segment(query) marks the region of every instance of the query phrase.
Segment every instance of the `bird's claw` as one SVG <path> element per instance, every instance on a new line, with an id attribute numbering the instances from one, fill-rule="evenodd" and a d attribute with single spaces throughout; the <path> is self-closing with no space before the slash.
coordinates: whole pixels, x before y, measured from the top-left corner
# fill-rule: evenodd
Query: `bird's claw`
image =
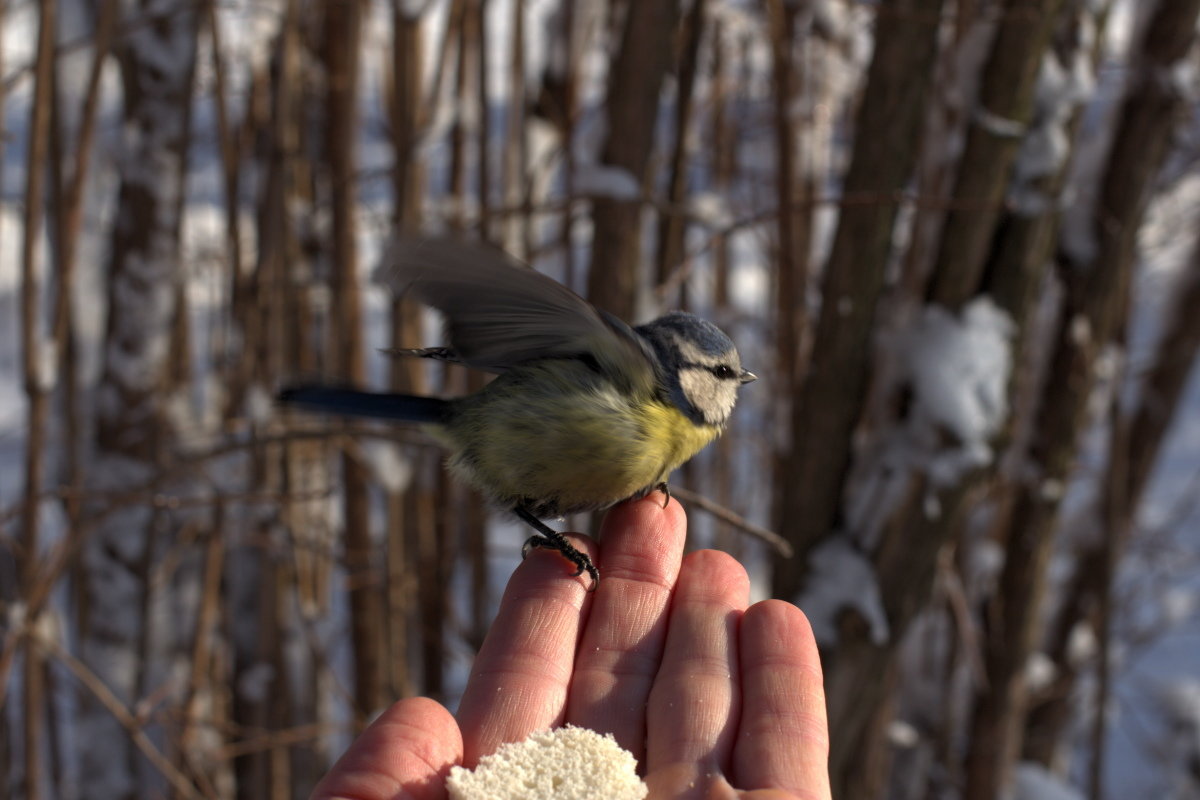
<path id="1" fill-rule="evenodd" d="M 526 559 L 530 550 L 534 548 L 543 547 L 557 551 L 577 568 L 571 577 L 578 577 L 586 571 L 592 581 L 587 592 L 592 592 L 597 588 L 599 580 L 599 572 L 588 555 L 573 547 L 564 537 L 561 543 L 541 534 L 532 535 L 523 543 L 521 551 L 522 560 Z"/>

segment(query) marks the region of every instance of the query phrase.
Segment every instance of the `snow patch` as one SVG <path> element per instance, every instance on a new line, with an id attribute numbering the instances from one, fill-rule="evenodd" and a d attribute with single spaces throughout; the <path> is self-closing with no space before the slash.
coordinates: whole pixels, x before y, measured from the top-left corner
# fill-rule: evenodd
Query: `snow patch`
<path id="1" fill-rule="evenodd" d="M 1046 654 L 1040 651 L 1030 654 L 1025 666 L 1025 675 L 1030 693 L 1036 694 L 1048 689 L 1058 676 L 1058 670 L 1054 661 Z"/>
<path id="2" fill-rule="evenodd" d="M 1084 795 L 1070 785 L 1063 779 L 1057 776 L 1041 765 L 1033 762 L 1022 762 L 1015 768 L 1012 800 L 1084 800 Z"/>
<path id="3" fill-rule="evenodd" d="M 981 106 L 976 109 L 973 121 L 989 133 L 1000 138 L 1018 138 L 1024 135 L 1026 130 L 1026 125 L 1017 120 L 994 113 Z"/>
<path id="4" fill-rule="evenodd" d="M 590 163 L 579 165 L 573 176 L 573 187 L 577 195 L 607 198 L 615 200 L 637 200 L 641 194 L 640 182 L 626 169 L 614 166 Z"/>
<path id="5" fill-rule="evenodd" d="M 817 641 L 824 646 L 836 645 L 838 638 L 838 618 L 843 611 L 850 610 L 861 616 L 869 625 L 871 642 L 880 646 L 886 643 L 890 632 L 873 566 L 866 557 L 843 538 L 835 537 L 826 540 L 814 550 L 810 558 L 810 582 L 795 603 L 804 609 L 810 621 Z"/>
<path id="6" fill-rule="evenodd" d="M 373 477 L 386 491 L 393 494 L 403 492 L 411 483 L 413 476 L 411 461 L 404 453 L 400 446 L 392 442 L 377 440 L 370 440 L 362 443 L 361 454 Z"/>
<path id="7" fill-rule="evenodd" d="M 255 383 L 250 386 L 246 394 L 244 410 L 250 421 L 260 424 L 265 424 L 270 421 L 275 413 L 275 403 L 274 398 L 261 384 Z"/>
<path id="8" fill-rule="evenodd" d="M 712 191 L 703 191 L 692 194 L 688 199 L 690 214 L 701 224 L 715 230 L 722 230 L 731 227 L 734 221 L 733 215 L 729 209 L 727 197 Z"/>
<path id="9" fill-rule="evenodd" d="M 927 477 L 922 507 L 928 518 L 935 519 L 943 512 L 936 493 L 959 483 L 969 472 L 989 464 L 994 456 L 990 443 L 1008 417 L 1007 394 L 1012 357 L 1011 348 L 1015 327 L 1010 317 L 986 297 L 978 297 L 957 315 L 937 305 L 926 306 L 907 329 L 896 335 L 887 353 L 896 360 L 896 381 L 912 395 L 907 415 L 901 423 L 881 433 L 874 453 L 858 458 L 864 472 L 851 479 L 854 485 L 846 511 L 848 526 L 861 546 L 871 549 L 885 521 L 911 496 L 914 474 Z"/>
<path id="10" fill-rule="evenodd" d="M 928 306 L 907 338 L 904 355 L 907 374 L 914 391 L 913 424 L 930 426 L 952 433 L 959 443 L 933 454 L 929 462 L 929 473 L 940 487 L 957 482 L 966 469 L 987 464 L 993 458 L 989 441 L 999 430 L 1007 415 L 1007 386 L 1012 363 L 1011 342 L 1016 329 L 1010 317 L 985 296 L 972 301 L 964 310 L 961 319 L 940 306 Z"/>
<path id="11" fill-rule="evenodd" d="M 921 736 L 916 727 L 910 723 L 902 720 L 893 720 L 887 727 L 887 737 L 889 742 L 898 747 L 905 748 L 911 748 L 920 743 Z"/>
<path id="12" fill-rule="evenodd" d="M 1091 624 L 1081 620 L 1070 630 L 1067 647 L 1067 662 L 1073 666 L 1080 667 L 1088 665 L 1095 660 L 1099 651 L 1099 645 L 1095 630 Z"/>
<path id="13" fill-rule="evenodd" d="M 237 684 L 237 690 L 240 697 L 251 703 L 261 703 L 266 701 L 270 687 L 276 676 L 275 669 L 271 664 L 264 662 L 259 662 L 242 672 Z"/>
<path id="14" fill-rule="evenodd" d="M 1051 211 L 1051 198 L 1046 195 L 1042 182 L 1058 175 L 1065 166 L 1071 151 L 1069 128 L 1080 107 L 1095 91 L 1095 80 L 1088 52 L 1080 46 L 1068 66 L 1061 64 L 1056 53 L 1051 49 L 1043 59 L 1036 87 L 1033 122 L 1020 147 L 1013 169 L 1013 178 L 1008 196 L 1009 205 L 1020 215 L 1037 216 Z"/>
<path id="15" fill-rule="evenodd" d="M 728 288 L 730 304 L 739 312 L 750 315 L 767 313 L 773 279 L 772 272 L 764 261 L 760 244 L 753 236 L 744 234 L 734 234 L 728 240 L 731 253 L 732 266 Z"/>

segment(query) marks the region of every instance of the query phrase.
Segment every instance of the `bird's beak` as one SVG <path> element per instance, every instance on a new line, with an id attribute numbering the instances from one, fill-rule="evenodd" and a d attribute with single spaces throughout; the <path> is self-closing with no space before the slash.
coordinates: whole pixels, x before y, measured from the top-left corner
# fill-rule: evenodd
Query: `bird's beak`
<path id="1" fill-rule="evenodd" d="M 757 376 L 753 373 L 747 370 L 743 369 L 739 377 L 740 383 L 743 384 L 749 383 L 757 380 Z"/>

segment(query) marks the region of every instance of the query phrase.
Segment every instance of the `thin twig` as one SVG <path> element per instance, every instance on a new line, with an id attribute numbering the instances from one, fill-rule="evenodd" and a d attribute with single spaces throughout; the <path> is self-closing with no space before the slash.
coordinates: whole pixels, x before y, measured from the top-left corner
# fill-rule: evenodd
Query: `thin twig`
<path id="1" fill-rule="evenodd" d="M 959 637 L 963 644 L 963 649 L 975 687 L 987 687 L 987 674 L 982 658 L 981 639 L 978 626 L 972 613 L 962 576 L 949 549 L 944 548 L 937 561 L 939 583 Z"/>
<path id="2" fill-rule="evenodd" d="M 147 759 L 168 781 L 181 796 L 200 800 L 204 798 L 189 781 L 155 746 L 129 710 L 95 672 L 68 652 L 56 641 L 48 637 L 30 637 L 39 648 L 65 666 L 80 684 L 90 692 L 128 732 L 133 742 Z"/>
<path id="3" fill-rule="evenodd" d="M 288 728 L 271 730 L 254 737 L 228 743 L 219 749 L 218 756 L 227 760 L 272 750 L 283 747 L 289 747 L 314 742 L 332 732 L 354 732 L 352 727 L 339 723 L 309 723 Z"/>
<path id="4" fill-rule="evenodd" d="M 794 552 L 790 543 L 776 533 L 753 523 L 729 509 L 695 492 L 672 486 L 670 490 L 672 496 L 685 501 L 708 513 L 719 520 L 765 543 L 783 558 L 791 558 Z"/>

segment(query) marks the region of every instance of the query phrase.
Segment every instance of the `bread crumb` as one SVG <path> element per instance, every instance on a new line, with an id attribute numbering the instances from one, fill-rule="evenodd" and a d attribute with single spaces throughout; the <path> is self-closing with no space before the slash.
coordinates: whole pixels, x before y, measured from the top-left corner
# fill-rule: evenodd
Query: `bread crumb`
<path id="1" fill-rule="evenodd" d="M 493 754 L 482 758 L 474 771 L 454 766 L 446 782 L 451 800 L 579 800 L 602 797 L 608 800 L 645 800 L 649 790 L 637 775 L 637 763 L 632 754 L 620 748 L 611 734 L 602 735 L 588 729 L 568 725 L 562 728 L 534 733 L 523 742 L 504 744 Z"/>

